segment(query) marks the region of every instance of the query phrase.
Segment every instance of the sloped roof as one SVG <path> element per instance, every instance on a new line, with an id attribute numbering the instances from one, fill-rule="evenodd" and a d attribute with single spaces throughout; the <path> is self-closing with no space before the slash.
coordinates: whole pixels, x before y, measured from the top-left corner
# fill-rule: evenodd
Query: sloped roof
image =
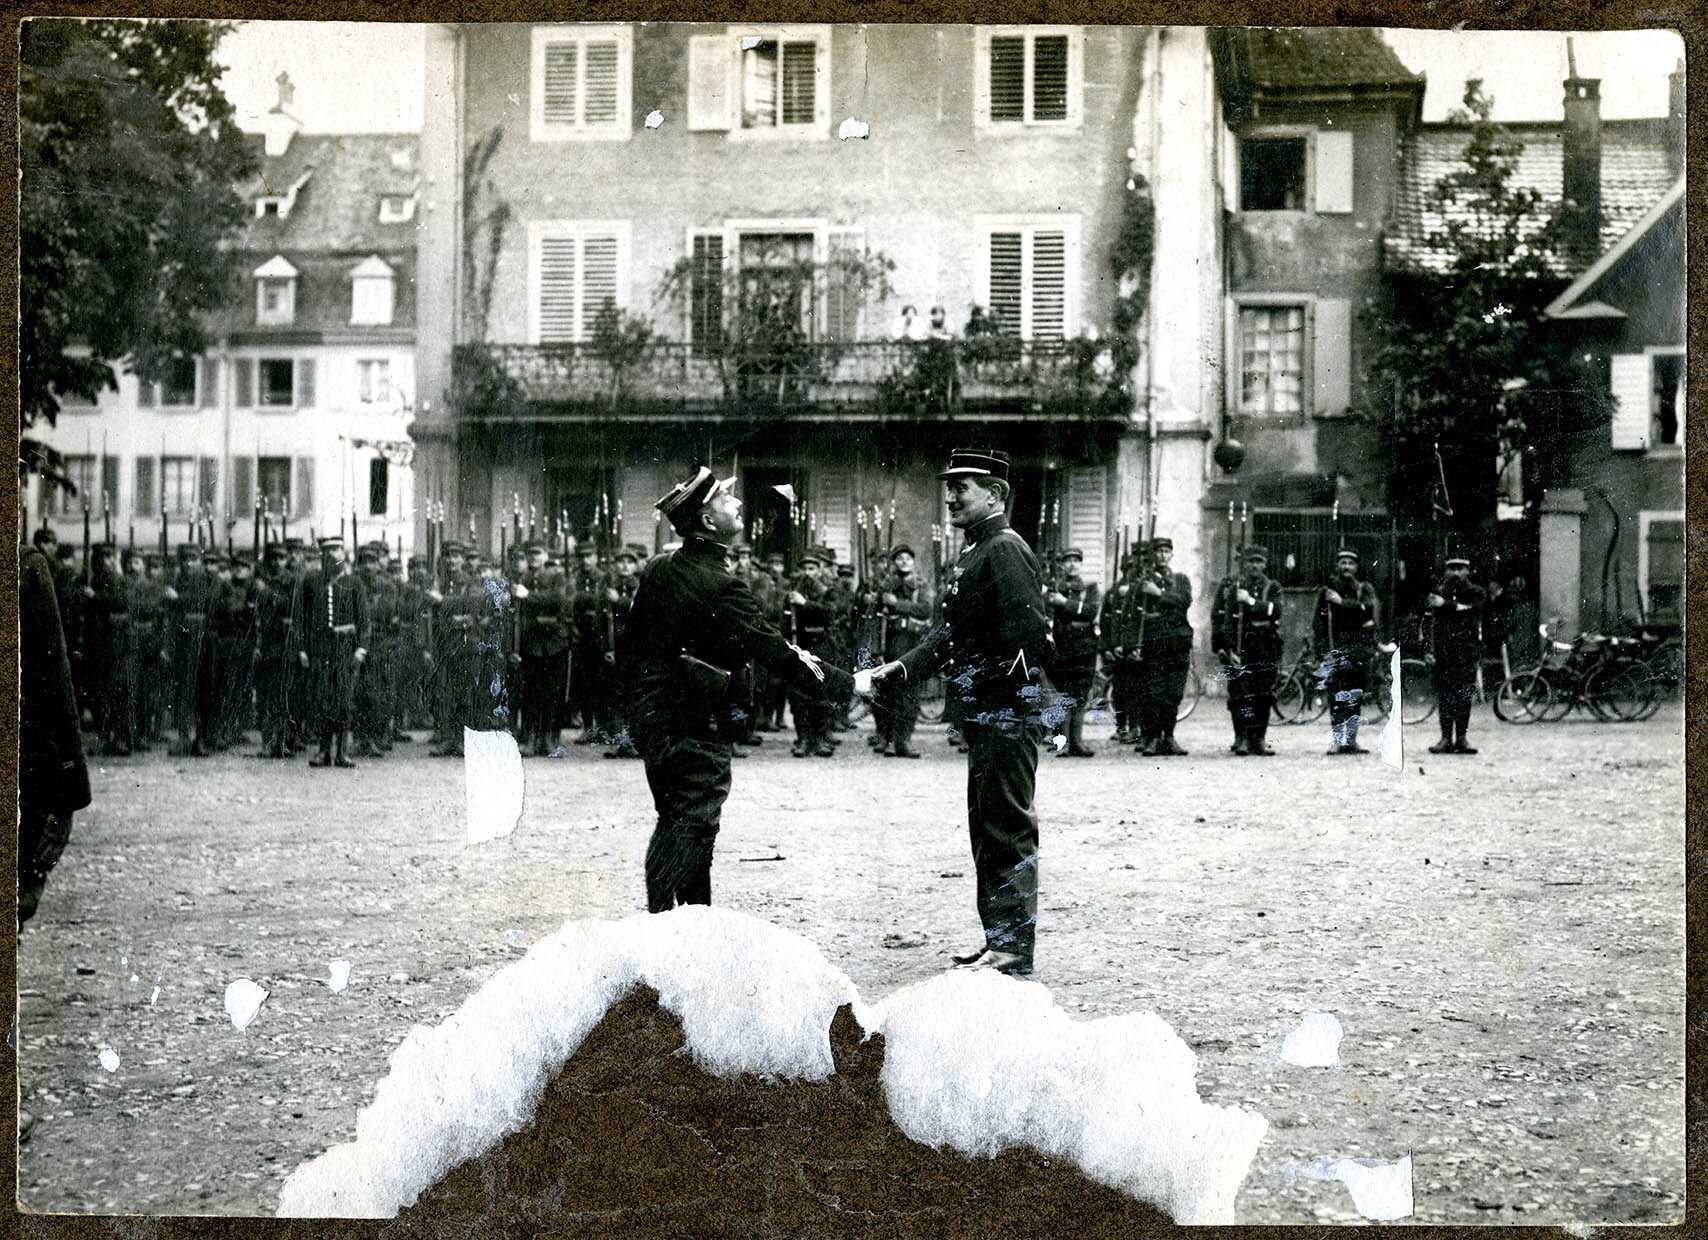
<path id="1" fill-rule="evenodd" d="M 1258 88 L 1350 87 L 1410 85 L 1424 80 L 1406 68 L 1376 30 L 1353 28 L 1248 28 L 1225 31 L 1232 52 L 1251 86 Z"/>
<path id="2" fill-rule="evenodd" d="M 1442 177 L 1459 167 L 1472 130 L 1465 124 L 1445 123 L 1420 126 L 1404 139 L 1395 206 L 1384 237 L 1385 258 L 1398 269 L 1440 273 L 1451 267 L 1451 255 L 1430 244 L 1430 236 L 1441 234 L 1450 218 L 1470 219 L 1470 209 L 1454 210 L 1434 201 L 1434 189 Z M 1601 244 L 1591 252 L 1564 253 L 1554 265 L 1559 276 L 1577 275 L 1637 223 L 1668 191 L 1678 176 L 1669 159 L 1667 122 L 1663 120 L 1613 120 L 1601 122 Z M 1523 146 L 1516 163 L 1515 183 L 1539 191 L 1544 210 L 1536 214 L 1532 225 L 1539 230 L 1563 199 L 1563 151 L 1561 122 L 1511 123 L 1503 128 Z"/>
<path id="3" fill-rule="evenodd" d="M 380 223 L 379 204 L 381 196 L 414 194 L 419 182 L 418 138 L 412 134 L 296 135 L 282 156 L 268 157 L 258 150 L 259 173 L 240 189 L 247 201 L 266 196 L 283 196 L 306 175 L 287 216 L 250 217 L 238 247 L 255 251 L 351 250 L 384 251 L 415 247 L 415 222 Z"/>
<path id="4" fill-rule="evenodd" d="M 1658 201 L 1558 297 L 1545 310 L 1547 317 L 1565 319 L 1622 318 L 1626 313 L 1617 307 L 1588 297 L 1637 246 L 1671 214 L 1682 212 L 1685 183 L 1682 174 Z M 1674 229 L 1681 226 L 1678 220 L 1669 222 Z M 1682 267 L 1676 272 L 1682 282 Z"/>

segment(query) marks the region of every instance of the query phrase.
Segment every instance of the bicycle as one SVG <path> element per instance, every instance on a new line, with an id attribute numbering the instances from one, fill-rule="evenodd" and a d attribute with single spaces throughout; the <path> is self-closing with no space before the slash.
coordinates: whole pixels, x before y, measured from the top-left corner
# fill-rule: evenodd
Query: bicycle
<path id="1" fill-rule="evenodd" d="M 1193 651 L 1182 699 L 1176 715 L 1176 723 L 1183 721 L 1193 713 L 1204 694 L 1204 677 L 1201 669 L 1199 652 Z M 1101 660 L 1088 697 L 1088 713 L 1108 715 L 1112 712 L 1112 668 L 1108 666 L 1106 660 Z"/>
<path id="2" fill-rule="evenodd" d="M 1553 638 L 1551 622 L 1538 625 L 1544 647 L 1538 663 L 1507 678 L 1496 693 L 1495 711 L 1504 722 L 1520 724 L 1561 721 L 1580 707 L 1606 722 L 1636 722 L 1649 717 L 1658 708 L 1656 688 L 1648 662 L 1631 649 L 1641 645 L 1640 640 L 1585 633 L 1569 643 Z"/>
<path id="3" fill-rule="evenodd" d="M 1319 660 L 1307 646 L 1277 681 L 1273 713 L 1278 723 L 1305 724 L 1317 721 L 1329 710 L 1330 698 Z M 1402 723 L 1412 725 L 1427 722 L 1437 711 L 1430 665 L 1423 659 L 1409 657 L 1401 660 Z M 1373 657 L 1360 708 L 1360 716 L 1366 723 L 1382 721 L 1392 710 L 1391 651 L 1378 650 Z"/>

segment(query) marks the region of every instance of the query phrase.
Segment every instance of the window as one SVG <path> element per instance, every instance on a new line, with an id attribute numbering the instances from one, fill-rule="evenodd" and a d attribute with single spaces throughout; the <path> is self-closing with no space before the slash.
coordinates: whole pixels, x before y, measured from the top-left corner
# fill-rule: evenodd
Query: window
<path id="1" fill-rule="evenodd" d="M 260 496 L 268 511 L 274 514 L 282 514 L 288 510 L 291 498 L 292 459 L 288 457 L 272 457 L 262 456 L 257 460 L 257 474 Z"/>
<path id="2" fill-rule="evenodd" d="M 382 455 L 369 461 L 369 483 L 368 510 L 370 516 L 384 516 L 388 511 L 389 479 L 389 462 Z"/>
<path id="3" fill-rule="evenodd" d="M 351 273 L 352 290 L 351 317 L 351 325 L 385 326 L 392 324 L 394 309 L 394 275 L 391 267 L 376 255 L 371 256 L 353 269 Z"/>
<path id="4" fill-rule="evenodd" d="M 626 302 L 631 227 L 627 221 L 557 221 L 532 223 L 529 227 L 530 257 L 529 269 L 531 334 L 534 343 L 583 343 L 589 341 L 599 312 L 610 302 L 620 307 Z"/>
<path id="5" fill-rule="evenodd" d="M 723 318 L 724 238 L 722 232 L 696 233 L 691 240 L 691 285 L 688 328 L 691 347 L 695 356 L 714 356 L 721 351 L 723 343 Z"/>
<path id="6" fill-rule="evenodd" d="M 257 324 L 264 326 L 290 325 L 294 321 L 294 302 L 298 272 L 282 255 L 277 255 L 253 272 L 257 287 Z"/>
<path id="7" fill-rule="evenodd" d="M 151 517 L 156 515 L 157 498 L 155 480 L 156 457 L 136 457 L 134 470 L 133 505 L 134 515 L 141 517 Z"/>
<path id="8" fill-rule="evenodd" d="M 1239 412 L 1247 414 L 1296 414 L 1304 412 L 1305 309 L 1304 305 L 1242 307 L 1239 313 Z"/>
<path id="9" fill-rule="evenodd" d="M 58 488 L 58 516 L 69 516 L 82 513 L 86 502 L 93 513 L 100 513 L 98 489 L 98 458 L 92 455 L 64 456 L 65 475 L 76 489 L 75 496 L 69 488 Z"/>
<path id="10" fill-rule="evenodd" d="M 1079 123 L 1082 86 L 1082 38 L 1076 28 L 983 28 L 978 31 L 977 88 L 978 124 L 993 129 L 1072 125 Z"/>
<path id="11" fill-rule="evenodd" d="M 1242 211 L 1301 211 L 1306 209 L 1307 161 L 1308 138 L 1304 136 L 1245 138 L 1240 144 L 1240 206 Z"/>
<path id="12" fill-rule="evenodd" d="M 1651 360 L 1652 378 L 1650 447 L 1682 447 L 1684 442 L 1685 402 L 1685 361 L 1683 353 L 1655 353 Z"/>
<path id="13" fill-rule="evenodd" d="M 256 218 L 280 217 L 282 213 L 282 199 L 275 196 L 265 196 L 257 199 L 255 203 Z"/>
<path id="14" fill-rule="evenodd" d="M 380 199 L 379 214 L 379 223 L 398 223 L 412 221 L 415 215 L 416 200 L 414 195 L 382 195 Z"/>
<path id="15" fill-rule="evenodd" d="M 162 501 L 164 514 L 170 516 L 184 516 L 190 513 L 195 497 L 195 457 L 164 457 L 161 461 L 162 472 L 161 485 Z"/>
<path id="16" fill-rule="evenodd" d="M 740 53 L 741 123 L 743 129 L 809 126 L 815 122 L 818 49 L 814 40 L 743 39 Z"/>
<path id="17" fill-rule="evenodd" d="M 259 382 L 259 405 L 291 407 L 295 402 L 295 365 L 291 359 L 263 359 L 258 362 Z"/>
<path id="18" fill-rule="evenodd" d="M 691 130 L 724 130 L 739 138 L 822 137 L 829 135 L 831 28 L 825 24 L 758 27 L 730 27 L 724 35 L 693 36 L 689 42 L 688 106 L 687 127 Z"/>
<path id="19" fill-rule="evenodd" d="M 1659 512 L 1645 511 L 1640 513 L 1639 588 L 1646 601 L 1646 608 L 1650 615 L 1669 619 L 1682 618 L 1685 539 L 1683 514 L 1679 512 Z"/>
<path id="20" fill-rule="evenodd" d="M 363 359 L 357 361 L 358 399 L 363 404 L 388 404 L 391 398 L 390 364 L 388 359 Z"/>
<path id="21" fill-rule="evenodd" d="M 986 269 L 985 305 L 1000 334 L 1038 340 L 1060 340 L 1075 332 L 1078 300 L 1079 228 L 1077 216 L 1042 222 L 984 222 Z"/>
<path id="22" fill-rule="evenodd" d="M 164 406 L 192 406 L 196 403 L 197 389 L 196 385 L 197 369 L 195 358 L 176 357 L 169 362 L 159 387 L 160 393 L 160 403 Z"/>
<path id="23" fill-rule="evenodd" d="M 543 26 L 533 29 L 531 67 L 531 140 L 628 139 L 631 127 L 632 32 L 628 26 Z"/>
<path id="24" fill-rule="evenodd" d="M 722 347 L 726 330 L 726 252 L 735 256 L 733 290 L 748 333 L 779 329 L 797 332 L 807 340 L 858 340 L 866 295 L 860 258 L 864 251 L 864 229 L 812 220 L 778 222 L 730 221 L 721 229 L 690 232 L 691 276 L 687 330 L 695 356 L 715 355 Z"/>

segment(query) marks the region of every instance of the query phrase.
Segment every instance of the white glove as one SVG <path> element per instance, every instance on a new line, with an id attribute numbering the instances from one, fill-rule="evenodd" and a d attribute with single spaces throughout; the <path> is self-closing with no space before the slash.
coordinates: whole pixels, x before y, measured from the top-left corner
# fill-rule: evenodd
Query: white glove
<path id="1" fill-rule="evenodd" d="M 874 669 L 864 669 L 854 673 L 854 692 L 858 695 L 864 697 L 872 697 L 874 690 Z"/>
<path id="2" fill-rule="evenodd" d="M 820 683 L 825 679 L 822 665 L 818 658 L 800 647 L 791 645 L 791 649 L 815 677 Z"/>
<path id="3" fill-rule="evenodd" d="M 518 600 L 528 598 L 529 592 L 526 586 L 520 583 L 513 583 L 512 588 L 513 597 Z"/>

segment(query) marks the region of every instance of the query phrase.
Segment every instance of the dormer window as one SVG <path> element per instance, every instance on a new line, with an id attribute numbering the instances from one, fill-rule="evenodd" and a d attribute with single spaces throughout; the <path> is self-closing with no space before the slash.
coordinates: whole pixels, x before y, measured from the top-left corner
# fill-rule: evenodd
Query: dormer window
<path id="1" fill-rule="evenodd" d="M 276 256 L 253 272 L 257 287 L 257 324 L 263 326 L 288 326 L 295 321 L 295 296 L 298 272 L 283 256 Z"/>
<path id="2" fill-rule="evenodd" d="M 255 203 L 256 218 L 280 217 L 284 214 L 282 198 L 277 196 L 266 196 L 257 199 Z"/>
<path id="3" fill-rule="evenodd" d="M 415 195 L 387 195 L 380 197 L 379 218 L 380 223 L 399 223 L 413 220 L 415 213 Z"/>
<path id="4" fill-rule="evenodd" d="M 375 254 L 351 270 L 352 297 L 350 321 L 352 325 L 390 326 L 393 320 L 395 283 L 393 269 Z"/>

